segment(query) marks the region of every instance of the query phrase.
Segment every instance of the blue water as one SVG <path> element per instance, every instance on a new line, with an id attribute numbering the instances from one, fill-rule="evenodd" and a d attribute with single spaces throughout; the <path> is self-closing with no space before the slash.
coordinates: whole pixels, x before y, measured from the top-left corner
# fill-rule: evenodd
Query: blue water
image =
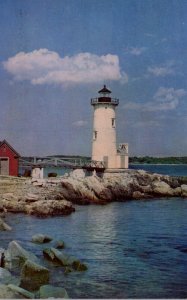
<path id="1" fill-rule="evenodd" d="M 14 229 L 10 232 L 1 232 L 1 247 L 7 247 L 9 241 L 16 239 L 27 249 L 33 252 L 41 258 L 43 264 L 51 269 L 51 283 L 66 288 L 71 298 L 187 298 L 187 292 L 187 199 L 164 199 L 129 201 L 122 203 L 112 203 L 105 206 L 76 206 L 76 212 L 66 217 L 57 217 L 42 219 L 31 216 L 19 215 L 9 215 L 6 220 Z M 55 240 L 60 239 L 65 240 L 66 246 L 65 251 L 83 260 L 88 266 L 88 271 L 71 273 L 64 275 L 62 267 L 54 267 L 42 259 L 42 249 L 45 245 L 36 245 L 30 242 L 32 235 L 38 233 L 50 234 Z M 53 245 L 52 241 L 49 245 Z"/>
<path id="2" fill-rule="evenodd" d="M 130 168 L 133 169 L 142 169 L 151 172 L 162 174 L 178 176 L 187 176 L 187 166 L 186 164 L 182 165 L 178 164 L 179 165 L 169 165 L 155 164 L 157 165 L 151 164 L 130 164 Z"/>

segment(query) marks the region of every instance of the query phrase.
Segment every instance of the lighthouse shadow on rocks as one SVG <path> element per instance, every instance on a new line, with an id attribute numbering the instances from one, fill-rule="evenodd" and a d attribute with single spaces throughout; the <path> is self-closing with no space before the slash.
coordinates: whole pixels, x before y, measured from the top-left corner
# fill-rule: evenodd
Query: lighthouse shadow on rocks
<path id="1" fill-rule="evenodd" d="M 100 161 L 104 162 L 105 168 L 110 169 L 128 169 L 128 143 L 120 143 L 117 148 L 116 139 L 116 114 L 115 110 L 119 103 L 119 100 L 115 98 L 111 98 L 111 91 L 104 86 L 99 92 L 99 98 L 91 98 L 91 104 L 94 108 L 93 121 L 93 130 L 92 153 L 92 160 L 96 161 Z"/>

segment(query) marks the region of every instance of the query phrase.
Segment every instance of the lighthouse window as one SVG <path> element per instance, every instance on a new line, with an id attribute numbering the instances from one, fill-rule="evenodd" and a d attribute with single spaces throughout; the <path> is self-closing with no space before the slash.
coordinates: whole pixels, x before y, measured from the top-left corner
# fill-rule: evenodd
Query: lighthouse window
<path id="1" fill-rule="evenodd" d="M 115 118 L 112 118 L 112 127 L 115 128 Z"/>
<path id="2" fill-rule="evenodd" d="M 97 138 L 97 131 L 94 131 L 93 138 L 95 141 Z"/>

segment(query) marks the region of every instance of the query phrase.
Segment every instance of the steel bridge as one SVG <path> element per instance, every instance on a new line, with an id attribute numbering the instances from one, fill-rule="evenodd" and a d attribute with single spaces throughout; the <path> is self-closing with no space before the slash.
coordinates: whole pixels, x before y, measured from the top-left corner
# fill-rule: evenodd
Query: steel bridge
<path id="1" fill-rule="evenodd" d="M 93 171 L 94 170 L 104 172 L 105 168 L 104 162 L 99 161 L 95 161 L 83 158 L 62 157 L 52 156 L 47 156 L 45 157 L 20 157 L 19 162 L 19 167 L 30 168 L 41 167 L 39 168 L 52 167 L 57 167 L 75 169 L 80 168 L 85 169 L 89 171 Z"/>

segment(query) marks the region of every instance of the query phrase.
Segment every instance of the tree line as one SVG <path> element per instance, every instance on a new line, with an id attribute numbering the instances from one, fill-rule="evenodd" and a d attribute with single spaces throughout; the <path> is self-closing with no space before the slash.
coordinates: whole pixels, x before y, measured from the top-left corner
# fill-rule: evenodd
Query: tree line
<path id="1" fill-rule="evenodd" d="M 135 156 L 133 157 L 129 157 L 129 163 L 134 164 L 187 164 L 187 156 L 179 157 L 152 157 L 148 156 L 140 157 Z"/>

